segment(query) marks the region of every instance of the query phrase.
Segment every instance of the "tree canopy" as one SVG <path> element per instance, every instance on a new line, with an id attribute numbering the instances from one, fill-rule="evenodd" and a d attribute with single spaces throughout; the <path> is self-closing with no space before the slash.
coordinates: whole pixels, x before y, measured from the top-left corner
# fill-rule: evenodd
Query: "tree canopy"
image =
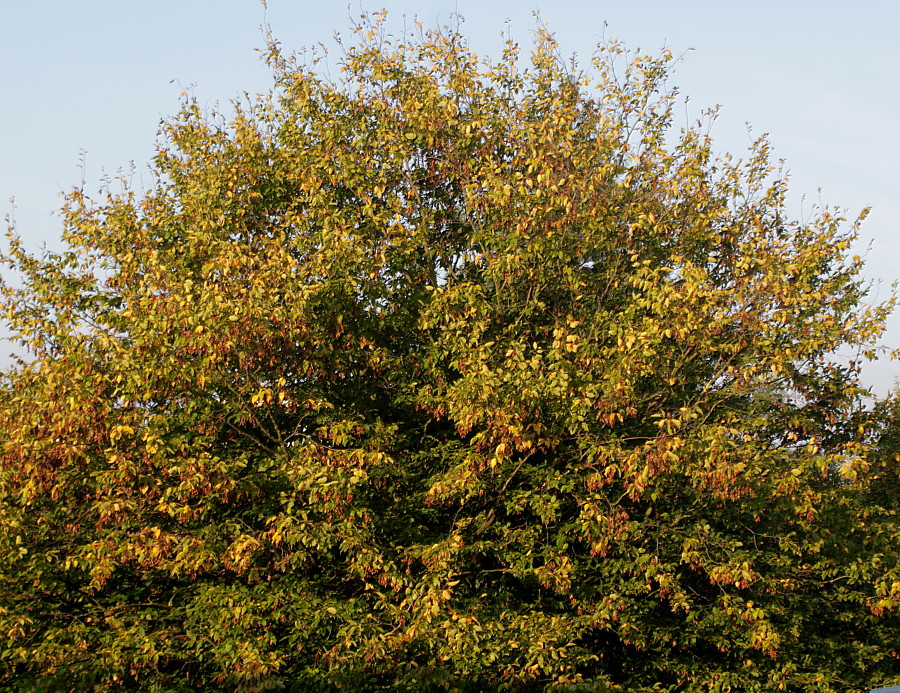
<path id="1" fill-rule="evenodd" d="M 893 302 L 868 303 L 860 258 L 849 253 L 859 225 L 831 207 L 798 221 L 785 212 L 786 184 L 761 137 L 741 159 L 716 153 L 707 118 L 678 127 L 669 52 L 646 56 L 604 41 L 585 69 L 560 59 L 554 37 L 540 28 L 528 62 L 511 40 L 495 62 L 481 61 L 453 29 L 391 35 L 378 14 L 362 21 L 343 45 L 334 79 L 316 56 L 290 56 L 271 41 L 266 55 L 275 79 L 271 92 L 207 112 L 188 94 L 178 114 L 164 123 L 148 183 L 138 189 L 123 179 L 92 197 L 82 186 L 67 196 L 62 251 L 28 254 L 14 229 L 9 235 L 3 305 L 12 331 L 29 353 L 4 375 L 0 392 L 0 685 L 7 690 L 327 690 L 856 691 L 900 681 L 900 584 L 896 402 L 868 407 L 858 368 L 877 341 Z"/>

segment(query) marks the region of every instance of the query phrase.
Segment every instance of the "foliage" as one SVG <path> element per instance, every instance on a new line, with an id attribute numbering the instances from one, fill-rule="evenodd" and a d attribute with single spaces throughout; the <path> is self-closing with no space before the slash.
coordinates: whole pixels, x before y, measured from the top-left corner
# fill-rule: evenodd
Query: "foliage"
<path id="1" fill-rule="evenodd" d="M 511 41 L 498 62 L 481 64 L 453 29 L 392 38 L 379 15 L 362 21 L 333 81 L 315 58 L 297 59 L 270 45 L 273 92 L 237 103 L 229 120 L 186 97 L 181 112 L 164 126 L 148 189 L 70 193 L 64 213 L 66 250 L 32 257 L 13 231 L 4 261 L 22 282 L 5 286 L 6 319 L 33 357 L 9 370 L 0 393 L 3 440 L 0 479 L 0 681 L 6 690 L 346 690 L 855 691 L 900 678 L 900 565 L 897 558 L 896 460 L 890 403 L 869 411 L 856 374 L 891 305 L 866 305 L 860 258 L 847 255 L 858 228 L 827 207 L 802 223 L 784 215 L 785 181 L 770 164 L 768 143 L 760 138 L 744 161 L 715 155 L 706 122 L 674 128 L 670 53 L 647 57 L 604 42 L 586 71 L 560 61 L 552 36 L 539 30 L 527 69 Z"/>

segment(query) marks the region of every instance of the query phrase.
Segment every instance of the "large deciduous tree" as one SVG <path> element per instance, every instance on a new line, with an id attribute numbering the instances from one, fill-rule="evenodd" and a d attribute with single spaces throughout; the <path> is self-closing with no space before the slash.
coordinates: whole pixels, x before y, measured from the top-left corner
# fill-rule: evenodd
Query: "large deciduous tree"
<path id="1" fill-rule="evenodd" d="M 674 128 L 669 53 L 645 57 L 604 42 L 586 71 L 559 59 L 553 37 L 539 30 L 527 69 L 511 42 L 497 62 L 480 63 L 453 29 L 392 38 L 377 18 L 364 20 L 342 52 L 340 78 L 269 45 L 275 85 L 269 94 L 237 103 L 227 118 L 187 97 L 179 114 L 164 124 L 150 184 L 67 197 L 63 251 L 29 255 L 14 232 L 3 260 L 18 279 L 5 287 L 6 320 L 31 355 L 9 370 L 0 389 L 0 684 L 7 690 L 337 690 L 848 691 L 900 680 L 900 594 L 894 429 L 878 423 L 890 406 L 868 410 L 857 367 L 880 333 L 890 305 L 867 305 L 859 258 L 847 254 L 858 229 L 828 207 L 800 222 L 784 213 L 785 181 L 771 165 L 764 138 L 742 160 L 715 155 L 706 124 Z"/>

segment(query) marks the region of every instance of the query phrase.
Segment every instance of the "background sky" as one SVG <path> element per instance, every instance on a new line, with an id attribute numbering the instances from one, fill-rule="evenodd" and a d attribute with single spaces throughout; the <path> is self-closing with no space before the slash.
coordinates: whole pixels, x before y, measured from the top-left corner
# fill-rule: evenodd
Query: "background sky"
<path id="1" fill-rule="evenodd" d="M 351 15 L 387 8 L 390 26 L 399 30 L 415 17 L 428 27 L 453 23 L 456 13 L 465 20 L 461 27 L 477 53 L 498 56 L 507 27 L 525 50 L 536 28 L 534 10 L 557 38 L 563 55 L 578 54 L 587 62 L 602 35 L 654 53 L 664 46 L 683 57 L 673 80 L 688 100 L 683 121 L 695 119 L 704 108 L 721 105 L 721 115 L 712 132 L 721 150 L 739 154 L 749 145 L 748 122 L 755 136 L 767 132 L 791 176 L 788 212 L 793 218 L 806 218 L 813 203 L 820 201 L 848 209 L 851 217 L 868 205 L 874 209 L 863 227 L 858 253 L 865 255 L 874 298 L 885 298 L 900 275 L 900 176 L 896 162 L 900 161 L 900 41 L 900 3 L 866 0 L 851 3 L 825 0 L 735 1 L 623 1 L 385 0 L 350 4 L 320 0 L 269 0 L 267 10 L 256 0 L 157 0 L 153 2 L 32 0 L 5 4 L 0 11 L 0 206 L 16 218 L 18 230 L 30 248 L 59 247 L 60 220 L 50 213 L 61 205 L 60 195 L 85 177 L 87 190 L 96 190 L 103 176 L 135 164 L 138 176 L 152 157 L 159 123 L 178 109 L 179 95 L 192 84 L 201 102 L 210 106 L 269 88 L 269 75 L 256 50 L 264 44 L 260 28 L 266 21 L 287 50 L 332 43 L 335 31 L 347 35 Z M 883 394 L 900 374 L 900 364 L 885 359 L 864 370 L 864 382 Z M 900 315 L 891 320 L 884 344 L 900 348 Z M 0 355 L 13 348 L 2 343 Z"/>

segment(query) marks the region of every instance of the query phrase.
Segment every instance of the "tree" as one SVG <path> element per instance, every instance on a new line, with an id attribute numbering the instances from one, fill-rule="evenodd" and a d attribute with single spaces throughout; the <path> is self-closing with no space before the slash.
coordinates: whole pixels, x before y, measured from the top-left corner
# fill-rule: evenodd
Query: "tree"
<path id="1" fill-rule="evenodd" d="M 275 84 L 270 94 L 236 103 L 229 120 L 186 96 L 180 113 L 164 125 L 149 187 L 70 193 L 64 212 L 65 251 L 29 256 L 13 231 L 4 262 L 21 280 L 5 288 L 6 319 L 31 356 L 6 373 L 0 394 L 3 443 L 0 479 L 0 679 L 7 690 L 412 690 L 855 691 L 900 678 L 900 573 L 896 501 L 874 491 L 872 480 L 894 478 L 898 468 L 885 411 L 867 409 L 857 367 L 880 333 L 891 304 L 866 305 L 860 258 L 847 254 L 859 227 L 828 207 L 810 221 L 791 221 L 784 212 L 785 181 L 770 164 L 768 143 L 760 138 L 744 161 L 716 155 L 705 122 L 678 131 L 672 124 L 676 93 L 665 85 L 673 57 L 634 55 L 615 43 L 602 43 L 588 71 L 560 61 L 552 36 L 540 29 L 527 69 L 511 41 L 498 62 L 481 64 L 452 29 L 391 38 L 380 16 L 364 19 L 343 54 L 339 81 L 269 45 Z"/>

